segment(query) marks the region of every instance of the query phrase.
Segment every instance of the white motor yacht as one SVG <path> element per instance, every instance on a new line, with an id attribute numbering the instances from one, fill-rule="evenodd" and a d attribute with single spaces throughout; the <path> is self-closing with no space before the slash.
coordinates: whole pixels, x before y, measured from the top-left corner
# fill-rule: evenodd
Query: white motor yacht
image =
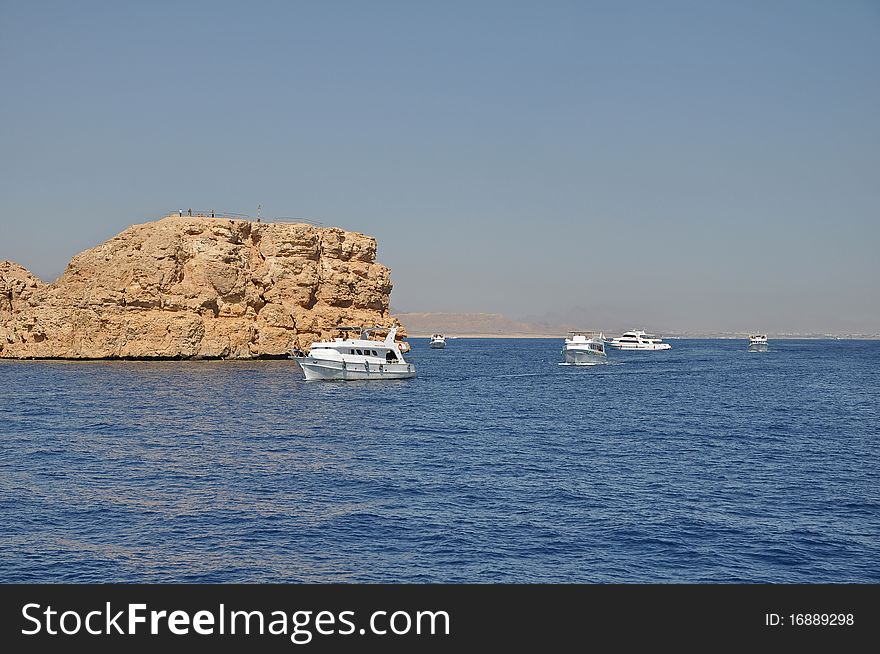
<path id="1" fill-rule="evenodd" d="M 603 334 L 590 331 L 573 331 L 569 333 L 570 337 L 565 339 L 562 351 L 565 364 L 576 365 L 593 365 L 607 363 L 607 358 Z"/>
<path id="2" fill-rule="evenodd" d="M 430 347 L 433 349 L 441 349 L 445 348 L 446 343 L 446 339 L 444 335 L 439 333 L 431 335 Z"/>
<path id="3" fill-rule="evenodd" d="M 292 355 L 302 369 L 306 380 L 353 380 L 400 379 L 416 377 L 415 366 L 405 361 L 401 353 L 409 349 L 407 342 L 395 342 L 397 327 L 390 328 L 384 341 L 371 338 L 372 331 L 388 329 L 380 327 L 369 328 L 357 327 L 344 327 L 339 330 L 343 332 L 358 332 L 357 338 L 336 338 L 331 341 L 321 341 L 312 343 L 308 354 L 301 353 Z"/>
<path id="4" fill-rule="evenodd" d="M 768 340 L 766 334 L 749 334 L 749 351 L 768 351 Z"/>
<path id="5" fill-rule="evenodd" d="M 626 332 L 621 336 L 605 341 L 609 346 L 616 349 L 625 350 L 666 350 L 671 349 L 671 345 L 663 342 L 659 336 L 652 335 L 640 330 L 632 330 Z"/>

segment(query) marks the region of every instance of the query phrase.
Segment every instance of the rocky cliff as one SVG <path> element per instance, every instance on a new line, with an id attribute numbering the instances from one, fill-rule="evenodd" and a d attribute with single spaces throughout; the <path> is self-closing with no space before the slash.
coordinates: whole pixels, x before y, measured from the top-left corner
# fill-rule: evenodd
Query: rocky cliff
<path id="1" fill-rule="evenodd" d="M 75 256 L 57 282 L 45 284 L 20 265 L 6 261 L 0 262 L 0 358 L 248 358 L 284 355 L 294 346 L 306 347 L 311 341 L 336 335 L 334 327 L 345 324 L 389 324 L 390 270 L 376 261 L 376 240 L 362 234 L 304 224 L 256 223 L 244 220 L 173 215 L 158 221 L 132 226 L 103 244 Z"/>

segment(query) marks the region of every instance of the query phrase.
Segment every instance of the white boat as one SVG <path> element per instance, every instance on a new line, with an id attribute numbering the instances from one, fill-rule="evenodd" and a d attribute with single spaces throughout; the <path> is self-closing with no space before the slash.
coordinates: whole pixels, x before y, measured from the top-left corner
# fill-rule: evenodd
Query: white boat
<path id="1" fill-rule="evenodd" d="M 607 363 L 604 336 L 600 333 L 589 331 L 570 331 L 570 337 L 565 339 L 562 351 L 565 364 L 576 365 L 594 365 Z"/>
<path id="2" fill-rule="evenodd" d="M 749 351 L 768 351 L 768 340 L 766 334 L 749 334 Z"/>
<path id="3" fill-rule="evenodd" d="M 445 348 L 446 343 L 446 339 L 443 334 L 436 333 L 431 336 L 430 347 L 433 349 L 441 349 Z"/>
<path id="4" fill-rule="evenodd" d="M 663 342 L 660 337 L 638 330 L 626 331 L 622 336 L 606 340 L 606 344 L 613 348 L 621 350 L 666 350 L 671 349 L 671 345 Z"/>
<path id="5" fill-rule="evenodd" d="M 415 366 L 405 361 L 401 353 L 409 349 L 407 342 L 396 342 L 395 338 L 397 331 L 396 327 L 389 328 L 385 340 L 377 340 L 370 337 L 372 332 L 383 328 L 344 327 L 339 330 L 345 332 L 358 331 L 358 338 L 336 338 L 331 341 L 321 341 L 312 343 L 308 354 L 296 353 L 291 355 L 301 367 L 307 380 L 357 380 L 400 379 L 416 377 Z"/>

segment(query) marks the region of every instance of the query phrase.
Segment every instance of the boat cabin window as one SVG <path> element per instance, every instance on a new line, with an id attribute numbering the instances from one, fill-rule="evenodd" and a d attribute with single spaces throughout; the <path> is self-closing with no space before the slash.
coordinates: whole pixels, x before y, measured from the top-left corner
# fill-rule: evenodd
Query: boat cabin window
<path id="1" fill-rule="evenodd" d="M 355 350 L 354 349 L 350 349 L 350 354 L 355 354 Z"/>
<path id="2" fill-rule="evenodd" d="M 356 352 L 359 356 L 360 355 L 362 354 L 362 351 L 359 349 L 357 349 Z"/>

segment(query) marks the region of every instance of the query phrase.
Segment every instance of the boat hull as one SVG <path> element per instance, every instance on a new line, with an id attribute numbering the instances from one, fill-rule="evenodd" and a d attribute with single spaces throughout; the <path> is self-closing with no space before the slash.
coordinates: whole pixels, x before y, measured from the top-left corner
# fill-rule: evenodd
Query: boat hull
<path id="1" fill-rule="evenodd" d="M 432 341 L 430 344 L 430 348 L 433 349 L 444 349 L 445 347 L 445 342 L 436 341 Z"/>
<path id="2" fill-rule="evenodd" d="M 667 350 L 671 349 L 671 345 L 667 343 L 653 344 L 639 344 L 606 342 L 606 346 L 619 350 L 632 351 L 652 351 Z"/>
<path id="3" fill-rule="evenodd" d="M 587 349 L 564 349 L 563 354 L 565 363 L 573 365 L 598 365 L 607 363 L 607 356 Z"/>
<path id="4" fill-rule="evenodd" d="M 342 381 L 365 380 L 404 379 L 416 377 L 415 365 L 407 363 L 391 363 L 379 364 L 366 362 L 362 363 L 348 363 L 337 360 L 321 359 L 313 357 L 297 357 L 296 360 L 303 371 L 306 380 L 333 380 Z"/>

